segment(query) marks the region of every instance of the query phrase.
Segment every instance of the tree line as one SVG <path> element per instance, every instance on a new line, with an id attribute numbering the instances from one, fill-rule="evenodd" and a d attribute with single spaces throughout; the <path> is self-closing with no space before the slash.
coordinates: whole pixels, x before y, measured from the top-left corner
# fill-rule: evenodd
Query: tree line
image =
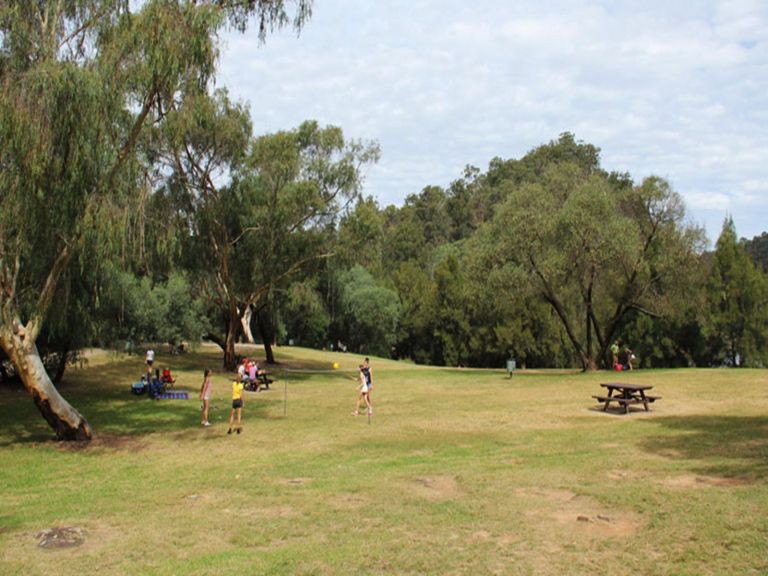
<path id="1" fill-rule="evenodd" d="M 610 344 L 618 338 L 632 344 L 642 366 L 765 365 L 768 291 L 763 266 L 765 241 L 737 241 L 734 223 L 727 219 L 714 252 L 707 252 L 703 231 L 688 222 L 682 201 L 665 180 L 653 176 L 635 183 L 629 175 L 602 169 L 599 150 L 567 133 L 517 159 L 493 158 L 484 172 L 472 166 L 446 188 L 429 185 L 399 206 L 383 207 L 363 193 L 364 173 L 380 154 L 377 143 L 349 140 L 340 128 L 309 121 L 276 133 L 256 136 L 248 109 L 214 86 L 219 34 L 224 28 L 255 29 L 262 39 L 279 26 L 302 28 L 311 14 L 311 1 L 147 0 L 136 7 L 124 0 L 16 1 L 2 3 L 0 16 L 0 349 L 57 435 L 63 439 L 89 439 L 92 433 L 86 419 L 58 393 L 51 376 L 60 378 L 71 352 L 90 345 L 122 348 L 130 342 L 211 340 L 221 346 L 223 367 L 234 369 L 236 342 L 259 340 L 274 363 L 272 346 L 290 344 L 355 351 L 439 365 L 498 367 L 510 356 L 529 367 L 577 366 L 590 371 L 608 365 Z"/>
<path id="2" fill-rule="evenodd" d="M 492 159 L 485 173 L 471 166 L 446 189 L 432 185 L 406 198 L 403 206 L 380 208 L 372 198 L 361 199 L 338 225 L 336 256 L 301 284 L 302 293 L 313 292 L 317 307 L 303 312 L 306 319 L 312 318 L 313 331 L 290 323 L 293 313 L 288 301 L 278 306 L 278 317 L 287 319 L 282 333 L 312 347 L 341 341 L 356 351 L 368 351 L 435 365 L 501 367 L 509 356 L 528 367 L 611 368 L 610 345 L 619 338 L 633 348 L 641 367 L 704 366 L 764 366 L 768 360 L 768 283 L 757 258 L 759 241 L 738 240 L 733 220 L 727 217 L 713 252 L 707 250 L 708 242 L 702 229 L 690 223 L 682 200 L 666 180 L 652 176 L 635 183 L 628 174 L 605 171 L 600 165 L 599 150 L 567 133 L 517 159 Z"/>

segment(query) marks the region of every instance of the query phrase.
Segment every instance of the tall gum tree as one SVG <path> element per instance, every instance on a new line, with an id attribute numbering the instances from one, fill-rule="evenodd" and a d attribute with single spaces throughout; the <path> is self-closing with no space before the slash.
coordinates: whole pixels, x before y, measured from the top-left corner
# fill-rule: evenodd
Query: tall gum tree
<path id="1" fill-rule="evenodd" d="M 96 267 L 119 244 L 121 213 L 130 208 L 153 161 L 139 152 L 151 126 L 161 125 L 169 108 L 183 106 L 184 94 L 208 83 L 215 69 L 217 32 L 228 24 L 244 30 L 254 19 L 262 38 L 273 28 L 288 24 L 300 27 L 309 15 L 311 0 L 297 0 L 292 17 L 281 0 L 188 0 L 147 0 L 133 13 L 129 0 L 6 0 L 0 4 L 0 346 L 16 367 L 28 392 L 60 440 L 89 440 L 93 434 L 89 423 L 55 389 L 41 362 L 35 342 L 54 302 L 63 275 L 74 265 Z"/>
<path id="2" fill-rule="evenodd" d="M 501 181 L 498 185 L 509 186 L 510 190 L 480 238 L 492 238 L 493 242 L 485 242 L 482 268 L 487 274 L 507 267 L 516 272 L 510 275 L 530 288 L 555 312 L 583 369 L 594 370 L 605 363 L 611 342 L 618 334 L 627 314 L 632 311 L 652 316 L 664 315 L 671 308 L 675 296 L 681 293 L 686 270 L 694 266 L 696 253 L 704 246 L 701 231 L 686 224 L 683 203 L 664 180 L 651 176 L 635 187 L 624 178 L 618 179 L 601 171 L 595 161 L 586 165 L 566 160 L 539 164 L 534 175 L 517 181 Z M 548 157 L 539 150 L 532 153 L 537 158 Z M 549 148 L 557 148 L 561 143 L 552 143 Z"/>
<path id="3" fill-rule="evenodd" d="M 270 291 L 282 287 L 309 265 L 330 256 L 328 241 L 340 215 L 359 197 L 363 166 L 378 159 L 379 150 L 375 143 L 346 142 L 339 127 L 321 127 L 314 121 L 306 121 L 296 129 L 250 138 L 250 124 L 246 110 L 230 102 L 225 92 L 217 92 L 209 96 L 200 93 L 195 112 L 172 119 L 175 135 L 168 141 L 173 145 L 165 152 L 173 172 L 171 184 L 182 211 L 188 216 L 183 226 L 189 231 L 187 242 L 187 261 L 206 297 L 220 312 L 222 332 L 207 335 L 224 351 L 223 367 L 233 369 L 236 363 L 235 345 L 245 316 L 250 311 L 268 306 Z M 259 313 L 260 326 L 265 318 Z"/>

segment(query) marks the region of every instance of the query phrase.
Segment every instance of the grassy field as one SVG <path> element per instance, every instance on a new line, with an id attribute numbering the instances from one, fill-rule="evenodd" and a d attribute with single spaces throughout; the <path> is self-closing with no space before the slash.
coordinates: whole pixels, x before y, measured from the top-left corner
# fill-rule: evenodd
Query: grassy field
<path id="1" fill-rule="evenodd" d="M 356 384 L 347 377 L 361 357 L 288 348 L 277 351 L 281 364 L 273 390 L 246 396 L 243 435 L 227 435 L 229 375 L 216 372 L 211 428 L 200 428 L 197 396 L 204 366 L 220 367 L 220 355 L 210 348 L 172 358 L 158 354 L 160 367 L 171 361 L 180 386 L 192 391 L 190 401 L 155 401 L 129 395 L 129 384 L 141 372 L 142 358 L 93 353 L 86 367 L 70 370 L 60 390 L 91 422 L 97 435 L 87 448 L 55 443 L 25 391 L 0 387 L 0 575 L 148 574 L 153 575 L 316 574 L 707 575 L 768 573 L 768 381 L 767 370 L 688 370 L 638 371 L 622 375 L 622 381 L 649 383 L 662 398 L 651 410 L 626 416 L 595 411 L 591 395 L 600 393 L 599 383 L 618 379 L 608 373 L 518 372 L 510 380 L 504 371 L 428 368 L 374 359 L 374 419 L 352 416 Z M 78 547 L 45 549 L 38 546 L 46 529 L 76 528 L 84 540 Z M 283 368 L 325 369 L 340 361 L 340 372 L 288 374 L 287 398 Z"/>

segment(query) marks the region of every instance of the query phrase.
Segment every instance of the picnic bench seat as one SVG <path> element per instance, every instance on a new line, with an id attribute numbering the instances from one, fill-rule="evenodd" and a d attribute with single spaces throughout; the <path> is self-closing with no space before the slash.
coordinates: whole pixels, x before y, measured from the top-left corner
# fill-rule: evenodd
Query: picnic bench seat
<path id="1" fill-rule="evenodd" d="M 633 404 L 637 402 L 637 399 L 633 398 L 613 397 L 597 395 L 591 396 L 601 402 L 610 402 L 612 401 L 623 404 Z"/>
<path id="2" fill-rule="evenodd" d="M 608 390 L 608 395 L 593 395 L 592 397 L 603 404 L 603 411 L 607 411 L 611 402 L 615 402 L 619 406 L 623 408 L 625 414 L 628 414 L 630 406 L 642 404 L 647 412 L 649 409 L 648 405 L 662 398 L 659 396 L 646 395 L 644 391 L 653 387 L 649 386 L 634 384 L 613 383 L 601 384 L 601 386 Z"/>
<path id="3" fill-rule="evenodd" d="M 273 382 L 273 379 L 269 378 L 267 373 L 263 372 L 261 372 L 257 375 L 257 379 L 259 382 L 260 386 L 269 389 L 270 384 Z"/>

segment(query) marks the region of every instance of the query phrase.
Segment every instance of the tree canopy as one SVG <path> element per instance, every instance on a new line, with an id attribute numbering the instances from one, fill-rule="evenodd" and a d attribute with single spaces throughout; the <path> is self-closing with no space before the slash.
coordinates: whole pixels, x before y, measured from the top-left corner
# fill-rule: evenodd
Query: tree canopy
<path id="1" fill-rule="evenodd" d="M 121 246 L 125 216 L 140 201 L 156 173 L 154 142 L 170 111 L 185 109 L 186 97 L 205 90 L 213 76 L 218 55 L 217 32 L 228 24 L 244 29 L 248 21 L 256 19 L 262 37 L 272 28 L 290 23 L 301 27 L 309 13 L 310 1 L 299 0 L 292 18 L 283 1 L 191 1 L 146 0 L 134 12 L 128 0 L 8 0 L 0 5 L 0 227 L 0 346 L 14 363 L 33 399 L 60 439 L 88 439 L 92 433 L 85 419 L 57 393 L 40 361 L 35 344 L 61 282 L 73 262 L 83 269 L 97 267 Z"/>

